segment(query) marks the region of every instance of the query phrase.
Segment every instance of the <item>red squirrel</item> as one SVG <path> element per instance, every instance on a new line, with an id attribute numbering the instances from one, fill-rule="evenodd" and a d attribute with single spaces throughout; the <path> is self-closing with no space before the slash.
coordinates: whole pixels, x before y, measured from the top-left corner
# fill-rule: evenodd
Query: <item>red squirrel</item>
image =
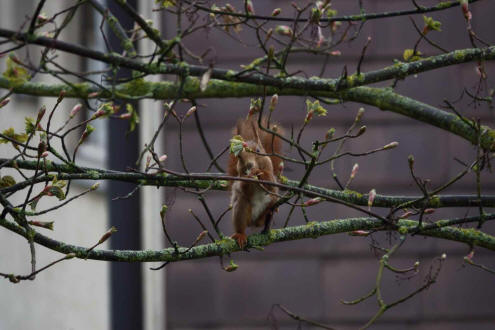
<path id="1" fill-rule="evenodd" d="M 283 166 L 282 159 L 272 154 L 281 154 L 281 139 L 275 135 L 260 129 L 258 125 L 258 115 L 251 114 L 245 119 L 239 119 L 233 130 L 233 135 L 240 135 L 244 142 L 244 149 L 236 156 L 231 152 L 228 165 L 228 174 L 232 176 L 257 178 L 266 181 L 277 182 Z M 264 231 L 269 230 L 274 205 L 278 199 L 278 187 L 243 181 L 232 181 L 228 184 L 231 191 L 232 217 L 235 232 L 231 237 L 236 240 L 240 247 L 244 248 L 247 242 L 247 237 L 245 232 L 247 227 L 258 227 L 265 226 Z M 269 129 L 281 134 L 281 128 L 271 124 Z M 262 117 L 261 123 L 263 127 L 268 128 L 267 118 Z M 264 156 L 259 154 L 271 155 Z"/>

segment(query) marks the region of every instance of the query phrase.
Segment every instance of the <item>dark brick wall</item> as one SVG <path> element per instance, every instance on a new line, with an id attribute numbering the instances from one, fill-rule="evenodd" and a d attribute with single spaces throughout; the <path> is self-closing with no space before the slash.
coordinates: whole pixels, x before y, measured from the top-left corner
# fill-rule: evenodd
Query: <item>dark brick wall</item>
<path id="1" fill-rule="evenodd" d="M 254 251 L 232 255 L 240 269 L 230 274 L 221 270 L 218 258 L 172 264 L 167 267 L 167 319 L 169 329 L 265 329 L 271 325 L 267 318 L 273 304 L 282 304 L 297 314 L 342 329 L 354 329 L 363 325 L 378 310 L 375 298 L 354 307 L 340 305 L 339 299 L 354 299 L 365 294 L 373 287 L 378 266 L 377 260 L 370 248 L 370 239 L 337 235 L 272 245 L 263 252 Z M 392 263 L 399 267 L 411 266 L 416 260 L 421 260 L 421 274 L 409 280 L 398 280 L 388 272 L 384 278 L 384 298 L 389 302 L 410 292 L 422 284 L 433 258 L 445 252 L 448 257 L 437 282 L 427 291 L 387 312 L 374 329 L 492 329 L 495 325 L 493 275 L 462 265 L 462 257 L 468 253 L 468 246 L 420 237 L 409 238 Z M 348 143 L 348 150 L 357 152 L 379 147 L 393 141 L 400 141 L 400 146 L 393 150 L 358 159 L 344 158 L 336 163 L 338 172 L 345 181 L 355 161 L 361 167 L 352 188 L 363 193 L 375 188 L 379 193 L 413 195 L 420 194 L 408 174 L 407 155 L 415 155 L 417 173 L 424 178 L 430 178 L 433 186 L 438 186 L 463 169 L 453 158 L 472 160 L 473 149 L 466 141 L 434 127 L 365 105 L 364 123 L 368 128 L 365 137 Z M 369 35 L 373 38 L 363 65 L 364 72 L 392 64 L 394 58 L 401 59 L 404 48 L 413 48 L 417 36 L 408 18 L 400 17 L 367 22 L 360 35 L 353 43 L 340 46 L 343 56 L 331 58 L 324 77 L 337 77 L 345 64 L 353 73 L 364 42 Z M 465 87 L 472 88 L 477 80 L 474 62 L 464 65 L 432 71 L 399 82 L 397 92 L 435 106 L 440 106 L 444 99 L 455 100 Z M 246 115 L 250 100 L 246 99 L 201 100 L 200 114 L 205 132 L 215 153 L 221 151 L 231 137 L 230 129 L 238 118 Z M 217 66 L 237 69 L 261 54 L 257 48 L 241 46 L 222 32 L 210 31 L 207 36 L 199 34 L 183 41 L 196 51 L 214 47 Z M 204 220 L 207 216 L 194 196 L 170 189 L 168 194 L 176 197 L 169 216 L 171 232 L 181 244 L 190 244 L 201 230 L 186 210 L 191 208 Z M 431 38 L 450 50 L 470 47 L 463 18 L 459 7 L 430 15 L 442 21 L 443 33 L 431 33 Z M 312 139 L 322 138 L 328 128 L 335 127 L 340 135 L 347 129 L 360 105 L 352 103 L 328 107 L 328 117 L 313 119 L 304 141 L 309 145 Z M 209 161 L 193 122 L 189 118 L 184 134 L 186 160 L 190 171 L 204 171 Z M 288 130 L 292 124 L 297 129 L 305 117 L 304 97 L 282 97 L 273 117 Z M 494 43 L 493 18 L 495 5 L 494 1 L 480 1 L 472 6 L 474 28 L 484 40 Z M 319 221 L 355 216 L 360 214 L 337 205 L 321 205 L 307 210 L 311 220 Z M 303 70 L 309 76 L 318 74 L 323 58 L 310 55 L 293 55 L 291 66 L 292 70 Z M 389 11 L 413 7 L 410 1 L 363 0 L 368 12 Z M 172 124 L 166 133 L 167 165 L 180 170 L 177 146 L 177 132 Z M 291 15 L 289 1 L 253 0 L 257 13 L 271 13 L 270 8 L 282 7 L 284 16 Z M 206 198 L 214 215 L 218 215 L 229 205 L 228 193 L 212 192 Z M 323 166 L 309 179 L 312 184 L 336 189 L 327 166 Z M 342 14 L 358 13 L 357 1 L 335 0 L 332 5 Z M 470 175 L 447 192 L 474 193 L 474 176 Z M 298 324 L 277 310 L 274 314 L 281 329 L 296 329 Z M 464 216 L 466 209 L 449 209 L 437 212 L 431 219 L 437 219 L 441 216 Z M 471 112 L 493 126 L 493 113 L 483 107 Z M 480 249 L 475 256 L 479 262 L 493 265 L 493 255 Z M 495 193 L 495 181 L 492 174 L 485 177 L 484 193 Z M 285 205 L 276 216 L 275 227 L 281 227 L 289 208 Z M 245 29 L 240 35 L 247 45 L 255 44 L 253 34 Z M 229 214 L 221 225 L 223 233 L 232 233 Z M 301 170 L 291 165 L 285 175 L 297 179 Z M 438 53 L 423 41 L 419 49 L 427 55 Z M 292 225 L 305 223 L 299 210 L 291 220 Z M 494 66 L 488 62 L 489 86 L 493 86 Z M 170 17 L 165 28 L 173 33 L 175 23 Z M 377 235 L 376 239 L 383 245 L 388 244 L 385 235 Z M 414 20 L 422 27 L 422 15 L 415 15 Z M 419 1 L 425 7 L 438 1 Z M 476 214 L 476 210 L 469 210 L 470 215 Z M 237 8 L 239 1 L 231 1 Z M 486 228 L 493 233 L 493 225 Z"/>

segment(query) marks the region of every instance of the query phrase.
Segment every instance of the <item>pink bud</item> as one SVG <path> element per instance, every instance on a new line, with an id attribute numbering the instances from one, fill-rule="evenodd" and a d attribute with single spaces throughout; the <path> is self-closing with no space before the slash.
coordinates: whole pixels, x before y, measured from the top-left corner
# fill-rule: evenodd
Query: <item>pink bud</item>
<path id="1" fill-rule="evenodd" d="M 46 194 L 48 196 L 53 196 L 53 195 L 50 190 L 51 190 L 53 186 L 52 185 L 48 185 L 48 187 L 47 185 L 39 195 L 42 196 L 40 195 Z"/>
<path id="2" fill-rule="evenodd" d="M 80 104 L 76 104 L 72 109 L 70 113 L 70 118 L 73 118 L 82 108 L 82 104 L 78 103 Z"/>
<path id="3" fill-rule="evenodd" d="M 99 94 L 99 92 L 94 92 L 89 94 L 88 93 L 88 98 L 94 98 L 98 96 Z"/>
<path id="4" fill-rule="evenodd" d="M 307 114 L 305 119 L 305 123 L 309 122 L 312 119 L 314 111 L 312 110 L 310 110 Z"/>
<path id="5" fill-rule="evenodd" d="M 284 163 L 283 161 L 279 163 L 279 173 L 281 174 L 283 172 L 284 168 Z"/>
<path id="6" fill-rule="evenodd" d="M 341 51 L 339 50 L 335 50 L 337 51 L 331 51 L 330 54 L 334 56 L 339 56 L 341 55 Z"/>
<path id="7" fill-rule="evenodd" d="M 411 216 L 412 214 L 413 216 L 413 212 L 412 211 L 408 211 L 406 212 L 399 217 L 405 219 Z"/>
<path id="8" fill-rule="evenodd" d="M 6 105 L 10 102 L 10 98 L 7 98 L 3 100 L 0 102 L 0 108 L 4 107 Z"/>
<path id="9" fill-rule="evenodd" d="M 96 111 L 91 118 L 91 119 L 95 119 L 100 117 L 104 115 L 105 115 L 105 111 L 102 109 L 100 109 Z"/>
<path id="10" fill-rule="evenodd" d="M 274 16 L 278 16 L 281 12 L 281 8 L 277 8 L 273 10 L 271 16 L 276 17 Z"/>
<path id="11" fill-rule="evenodd" d="M 291 6 L 297 10 L 298 11 L 302 10 L 301 9 L 297 4 L 296 2 L 292 1 L 291 4 Z"/>
<path id="12" fill-rule="evenodd" d="M 278 103 L 278 94 L 275 94 L 271 97 L 270 102 L 270 111 L 274 111 L 273 110 L 276 106 Z"/>
<path id="13" fill-rule="evenodd" d="M 117 231 L 116 227 L 112 226 L 100 239 L 98 242 L 98 244 L 101 244 L 107 240 L 113 233 L 117 232 Z"/>
<path id="14" fill-rule="evenodd" d="M 292 30 L 289 26 L 284 25 L 280 25 L 276 27 L 275 32 L 280 35 L 285 36 L 291 37 L 293 35 L 293 31 Z"/>
<path id="15" fill-rule="evenodd" d="M 165 154 L 163 154 L 163 155 L 159 157 L 159 161 L 162 162 L 163 162 L 169 157 Z"/>
<path id="16" fill-rule="evenodd" d="M 46 111 L 46 107 L 44 104 L 40 109 L 37 116 L 37 122 L 39 123 L 42 119 Z"/>
<path id="17" fill-rule="evenodd" d="M 466 260 L 467 258 L 469 261 L 473 261 L 472 260 L 474 256 L 474 250 L 471 250 L 469 254 L 467 256 L 466 255 L 464 259 Z"/>
<path id="18" fill-rule="evenodd" d="M 357 173 L 359 168 L 359 166 L 357 162 L 355 165 L 354 163 L 354 165 L 351 172 L 350 178 L 353 179 Z"/>
<path id="19" fill-rule="evenodd" d="M 192 107 L 187 111 L 185 116 L 186 118 L 193 114 L 197 109 L 197 108 L 198 107 L 194 106 Z"/>
<path id="20" fill-rule="evenodd" d="M 36 226 L 47 229 L 52 230 L 53 230 L 53 221 L 49 222 L 41 221 L 32 220 L 34 221 L 28 221 L 29 224 L 35 226 Z"/>
<path id="21" fill-rule="evenodd" d="M 47 21 L 48 18 L 45 16 L 47 15 L 41 14 L 37 16 L 37 20 L 39 24 L 41 24 Z"/>
<path id="22" fill-rule="evenodd" d="M 306 206 L 310 206 L 315 205 L 321 202 L 323 200 L 319 197 L 315 197 L 317 198 L 310 199 L 306 201 L 303 205 Z"/>
<path id="23" fill-rule="evenodd" d="M 42 158 L 46 158 L 49 154 L 49 153 L 50 152 L 46 151 L 42 153 L 40 157 Z"/>
<path id="24" fill-rule="evenodd" d="M 209 231 L 205 230 L 201 232 L 196 239 L 196 242 L 198 242 L 202 240 L 208 233 L 208 232 Z"/>
<path id="25" fill-rule="evenodd" d="M 373 205 L 374 200 L 376 196 L 376 191 L 377 190 L 373 189 L 369 192 L 368 201 L 368 210 L 371 210 L 371 206 Z"/>
<path id="26" fill-rule="evenodd" d="M 321 47 L 321 46 L 325 40 L 322 30 L 320 26 L 319 25 L 317 29 L 318 33 L 318 40 L 316 46 L 317 48 Z"/>
<path id="27" fill-rule="evenodd" d="M 424 214 L 431 214 L 435 212 L 435 209 L 431 208 L 426 209 L 424 210 Z"/>
<path id="28" fill-rule="evenodd" d="M 118 117 L 121 119 L 127 119 L 131 118 L 131 113 L 126 113 L 121 115 Z"/>
<path id="29" fill-rule="evenodd" d="M 255 13 L 253 4 L 251 0 L 247 0 L 246 6 L 248 13 L 252 14 L 253 16 Z"/>
<path id="30" fill-rule="evenodd" d="M 478 62 L 478 65 L 476 67 L 476 72 L 482 79 L 486 79 L 486 74 L 480 62 Z"/>
<path id="31" fill-rule="evenodd" d="M 472 19 L 472 15 L 469 9 L 469 1 L 467 0 L 460 0 L 461 6 L 465 19 L 469 21 L 470 20 Z"/>
<path id="32" fill-rule="evenodd" d="M 57 100 L 57 103 L 60 103 L 65 97 L 66 92 L 65 90 L 61 90 L 59 94 L 59 96 Z"/>

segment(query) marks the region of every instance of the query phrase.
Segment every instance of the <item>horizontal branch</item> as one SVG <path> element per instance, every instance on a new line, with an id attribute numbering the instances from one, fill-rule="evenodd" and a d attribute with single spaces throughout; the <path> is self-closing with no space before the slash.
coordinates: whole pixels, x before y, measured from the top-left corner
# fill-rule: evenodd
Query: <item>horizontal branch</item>
<path id="1" fill-rule="evenodd" d="M 399 94 L 388 88 L 373 88 L 364 86 L 349 89 L 341 92 L 317 91 L 309 93 L 312 96 L 335 98 L 342 100 L 357 102 L 374 106 L 382 110 L 394 112 L 408 117 L 440 128 L 462 137 L 473 144 L 477 144 L 477 133 L 474 127 L 468 124 L 470 120 L 439 109 L 432 106 Z M 137 98 L 170 99 L 176 97 L 181 90 L 185 98 L 213 98 L 248 97 L 277 94 L 282 95 L 293 95 L 308 96 L 308 91 L 301 89 L 268 87 L 252 84 L 229 82 L 215 79 L 211 79 L 206 90 L 201 92 L 199 79 L 190 77 L 186 81 L 182 89 L 176 84 L 168 81 L 156 82 L 137 81 L 118 85 L 113 91 L 119 98 Z M 99 90 L 86 83 L 74 84 L 77 89 L 73 89 L 63 84 L 48 84 L 27 82 L 13 89 L 15 93 L 43 96 L 50 96 L 57 97 L 62 90 L 66 91 L 65 97 L 87 98 L 90 93 L 98 92 L 98 97 L 105 98 L 112 97 L 107 91 Z M 484 133 L 481 138 L 481 147 L 488 150 L 495 150 L 495 130 L 487 126 L 481 126 Z M 11 86 L 7 79 L 0 77 L 0 88 L 10 88 Z"/>
<path id="2" fill-rule="evenodd" d="M 21 190 L 35 183 L 51 181 L 56 176 L 58 180 L 110 180 L 128 182 L 143 186 L 196 188 L 203 189 L 209 188 L 213 190 L 227 190 L 227 181 L 222 178 L 227 177 L 221 173 L 194 173 L 188 178 L 163 173 L 155 175 L 130 172 L 113 171 L 82 167 L 78 169 L 65 164 L 59 164 L 52 162 L 47 162 L 47 167 L 43 164 L 38 165 L 40 172 L 56 172 L 56 174 L 42 175 L 36 178 L 20 182 L 10 187 L 1 189 L 0 193 L 8 193 Z M 479 197 L 475 195 L 435 195 L 426 200 L 409 206 L 416 207 L 436 208 L 453 207 L 474 207 L 478 206 L 489 207 L 495 207 L 495 196 L 489 195 L 483 195 Z M 325 196 L 337 199 L 357 205 L 368 206 L 368 194 L 362 194 L 358 192 L 349 190 L 343 191 L 323 188 L 307 184 L 302 187 L 305 195 L 309 197 Z M 372 206 L 389 208 L 413 201 L 422 199 L 422 196 L 390 196 L 377 194 Z M 22 169 L 34 170 L 38 167 L 36 161 L 17 160 L 15 167 Z M 289 190 L 299 186 L 299 181 L 287 180 L 286 184 L 277 184 L 282 189 Z M 0 157 L 0 163 L 5 163 L 5 167 L 14 167 L 14 162 Z"/>
<path id="3" fill-rule="evenodd" d="M 336 78 L 332 79 L 292 77 L 276 77 L 251 71 L 247 71 L 242 74 L 238 71 L 214 68 L 211 72 L 211 78 L 235 82 L 240 82 L 282 88 L 299 89 L 305 91 L 326 91 L 337 92 L 353 87 L 361 86 L 396 78 L 403 78 L 407 76 L 443 67 L 474 61 L 495 59 L 495 46 L 484 48 L 475 48 L 458 50 L 448 53 L 431 57 L 408 63 L 397 63 L 382 69 L 365 73 L 351 75 L 344 78 Z M 172 74 L 184 76 L 202 76 L 210 67 L 194 65 L 183 62 L 177 64 L 167 63 L 158 64 L 154 63 L 148 64 L 113 53 L 104 53 L 74 44 L 37 35 L 33 35 L 0 28 L 0 37 L 9 38 L 18 42 L 43 46 L 104 62 L 115 66 L 119 66 L 149 74 Z M 0 86 L 7 89 L 16 86 Z"/>
<path id="4" fill-rule="evenodd" d="M 370 13 L 330 17 L 323 17 L 319 18 L 319 22 L 341 22 L 364 21 L 369 20 L 402 16 L 420 14 L 439 11 L 454 7 L 459 6 L 460 1 L 443 1 L 434 6 L 428 7 L 421 6 L 413 9 L 392 11 L 377 13 Z M 196 4 L 193 4 L 193 6 L 209 13 L 220 15 L 226 15 L 236 17 L 241 17 L 247 19 L 257 19 L 273 21 L 288 22 L 306 22 L 311 20 L 311 18 L 296 18 L 273 16 L 264 16 L 258 15 L 228 12 L 224 12 L 219 10 L 214 10 L 210 8 Z M 480 0 L 469 0 L 469 3 L 473 3 Z"/>
<path id="5" fill-rule="evenodd" d="M 63 254 L 74 253 L 78 258 L 111 261 L 134 262 L 151 262 L 166 261 L 171 262 L 225 255 L 240 251 L 239 247 L 234 240 L 227 238 L 214 243 L 201 245 L 190 248 L 180 247 L 177 251 L 174 247 L 161 250 L 93 250 L 88 252 L 86 248 L 57 241 L 36 232 L 32 235 L 34 242 Z M 272 229 L 268 234 L 254 234 L 248 237 L 248 247 L 261 247 L 280 242 L 311 238 L 317 238 L 323 236 L 355 231 L 360 230 L 387 230 L 379 220 L 372 218 L 349 218 L 351 219 L 324 221 L 320 222 L 312 222 L 302 226 L 297 226 L 280 229 Z M 451 227 L 444 227 L 440 224 L 439 228 L 418 232 L 418 235 L 427 236 L 465 243 L 471 246 L 478 246 L 495 251 L 495 237 L 473 229 L 462 229 Z M 0 217 L 0 225 L 24 237 L 28 236 L 25 229 L 10 221 Z M 404 220 L 398 220 L 399 231 L 403 233 L 414 230 L 418 226 L 418 221 Z M 488 216 L 495 218 L 492 214 Z"/>

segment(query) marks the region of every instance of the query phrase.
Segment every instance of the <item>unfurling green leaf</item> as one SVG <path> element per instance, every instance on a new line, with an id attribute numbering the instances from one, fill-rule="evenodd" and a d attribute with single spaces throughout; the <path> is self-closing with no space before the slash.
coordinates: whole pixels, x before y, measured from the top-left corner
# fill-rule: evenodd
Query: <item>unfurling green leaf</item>
<path id="1" fill-rule="evenodd" d="M 310 113 L 311 111 L 315 113 L 320 116 L 326 116 L 327 114 L 327 110 L 321 106 L 318 100 L 316 100 L 313 102 L 307 99 L 306 102 L 307 108 L 307 112 Z"/>
<path id="2" fill-rule="evenodd" d="M 15 62 L 15 56 L 11 54 L 6 61 L 7 69 L 3 72 L 3 76 L 8 80 L 13 87 L 17 87 L 22 85 L 26 82 L 31 78 L 26 68 L 23 67 Z"/>
<path id="3" fill-rule="evenodd" d="M 15 133 L 14 127 L 10 127 L 2 132 L 2 134 L 11 139 L 15 141 L 13 142 L 7 139 L 0 138 L 0 144 L 8 143 L 10 142 L 15 146 L 15 142 L 23 143 L 27 141 L 28 137 L 29 136 L 25 133 L 19 134 Z"/>
<path id="4" fill-rule="evenodd" d="M 414 52 L 414 50 L 412 49 L 405 49 L 403 53 L 403 59 L 408 62 L 411 62 L 420 60 L 421 58 L 422 53 L 419 51 Z"/>
<path id="5" fill-rule="evenodd" d="M 238 156 L 240 152 L 244 149 L 244 141 L 242 137 L 243 136 L 237 135 L 230 139 L 230 153 L 235 154 L 233 155 Z"/>
<path id="6" fill-rule="evenodd" d="M 60 200 L 61 200 L 65 199 L 65 195 L 61 187 L 57 186 L 52 186 L 48 189 L 47 194 L 48 196 L 52 196 L 52 195 L 56 197 Z"/>
<path id="7" fill-rule="evenodd" d="M 0 180 L 0 188 L 6 188 L 15 185 L 16 183 L 15 179 L 12 176 L 8 175 L 7 176 L 1 177 Z"/>
<path id="8" fill-rule="evenodd" d="M 235 264 L 233 260 L 231 260 L 229 266 L 225 267 L 224 266 L 224 270 L 228 272 L 232 272 L 236 270 L 239 266 L 236 264 Z"/>
<path id="9" fill-rule="evenodd" d="M 430 30 L 441 31 L 441 22 L 435 20 L 431 17 L 425 16 L 423 16 L 425 27 L 425 29 Z M 425 33 L 424 31 L 423 33 Z"/>

